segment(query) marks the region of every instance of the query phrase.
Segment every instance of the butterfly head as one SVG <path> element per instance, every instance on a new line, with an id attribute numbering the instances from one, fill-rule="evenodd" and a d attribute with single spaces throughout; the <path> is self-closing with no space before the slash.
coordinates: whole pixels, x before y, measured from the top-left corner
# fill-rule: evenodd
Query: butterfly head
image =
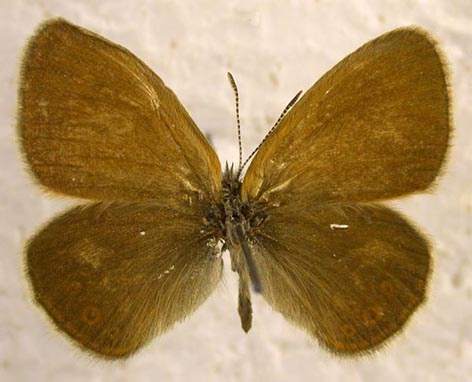
<path id="1" fill-rule="evenodd" d="M 222 180 L 222 186 L 223 200 L 225 201 L 240 199 L 241 182 L 239 178 L 239 171 L 236 171 L 232 163 L 230 167 L 226 161 L 225 169 L 223 173 Z"/>

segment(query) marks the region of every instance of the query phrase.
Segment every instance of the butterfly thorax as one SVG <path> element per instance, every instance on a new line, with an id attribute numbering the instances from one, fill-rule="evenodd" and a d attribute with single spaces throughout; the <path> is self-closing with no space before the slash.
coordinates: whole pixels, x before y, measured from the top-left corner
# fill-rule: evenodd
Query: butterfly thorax
<path id="1" fill-rule="evenodd" d="M 234 170 L 233 164 L 230 168 L 227 164 L 222 177 L 222 203 L 225 219 L 225 241 L 230 240 L 231 234 L 228 225 L 240 224 L 247 225 L 247 216 L 248 209 L 247 203 L 242 204 L 241 195 L 241 188 L 242 184 L 238 177 L 237 173 Z"/>
<path id="2" fill-rule="evenodd" d="M 239 178 L 238 172 L 234 170 L 234 165 L 228 166 L 227 164 L 222 177 L 222 201 L 220 209 L 223 213 L 220 218 L 221 222 L 224 227 L 221 233 L 226 247 L 231 251 L 232 247 L 241 245 L 240 240 L 251 241 L 254 239 L 253 230 L 261 225 L 265 218 L 262 208 L 258 204 L 248 200 L 243 201 L 241 195 L 242 182 Z M 241 229 L 244 234 L 237 233 Z"/>

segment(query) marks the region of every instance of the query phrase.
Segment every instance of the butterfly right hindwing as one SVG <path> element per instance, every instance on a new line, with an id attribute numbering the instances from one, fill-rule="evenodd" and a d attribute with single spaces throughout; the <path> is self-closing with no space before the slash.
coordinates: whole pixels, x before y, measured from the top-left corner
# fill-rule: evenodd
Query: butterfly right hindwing
<path id="1" fill-rule="evenodd" d="M 430 249 L 425 239 L 403 216 L 383 206 L 366 204 L 354 206 L 330 206 L 299 212 L 291 211 L 288 206 L 271 212 L 254 245 L 254 259 L 260 271 L 263 295 L 272 307 L 291 322 L 304 329 L 332 352 L 346 355 L 369 350 L 378 346 L 400 330 L 411 315 L 424 300 L 431 267 Z"/>

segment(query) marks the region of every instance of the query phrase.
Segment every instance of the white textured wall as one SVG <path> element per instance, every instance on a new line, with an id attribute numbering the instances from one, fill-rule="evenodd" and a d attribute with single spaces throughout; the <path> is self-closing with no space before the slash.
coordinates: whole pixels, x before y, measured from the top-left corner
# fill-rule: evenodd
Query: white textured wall
<path id="1" fill-rule="evenodd" d="M 0 0 L 0 377 L 0 381 L 227 381 L 472 381 L 472 81 L 472 5 L 470 0 L 392 1 L 210 1 L 108 0 L 98 1 Z M 254 297 L 254 324 L 248 336 L 242 332 L 237 313 L 235 276 L 227 271 L 224 284 L 196 314 L 126 362 L 106 363 L 82 355 L 62 336 L 55 332 L 41 313 L 31 302 L 22 267 L 22 248 L 26 238 L 42 223 L 69 202 L 52 200 L 41 194 L 28 177 L 20 160 L 15 134 L 15 119 L 17 76 L 21 49 L 39 22 L 53 16 L 62 16 L 127 47 L 154 69 L 175 92 L 204 132 L 210 134 L 222 161 L 237 159 L 237 149 L 233 95 L 226 78 L 226 71 L 232 70 L 240 87 L 244 146 L 246 155 L 255 147 L 286 104 L 299 89 L 307 90 L 327 69 L 366 41 L 398 26 L 416 24 L 426 28 L 439 40 L 450 63 L 455 103 L 455 131 L 449 165 L 435 193 L 413 197 L 396 204 L 433 238 L 435 266 L 429 302 L 415 317 L 406 331 L 379 354 L 358 360 L 339 360 L 325 353 L 302 332 L 288 324 L 259 297 Z"/>

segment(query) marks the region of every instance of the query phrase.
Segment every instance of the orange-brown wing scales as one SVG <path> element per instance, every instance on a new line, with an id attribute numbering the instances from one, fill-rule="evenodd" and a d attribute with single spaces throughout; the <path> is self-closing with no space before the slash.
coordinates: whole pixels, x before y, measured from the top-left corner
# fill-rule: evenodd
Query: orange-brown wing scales
<path id="1" fill-rule="evenodd" d="M 44 23 L 30 41 L 24 55 L 19 92 L 19 130 L 26 157 L 36 178 L 50 190 L 78 197 L 101 200 L 164 200 L 166 204 L 179 202 L 183 194 L 196 198 L 207 198 L 216 195 L 220 187 L 221 169 L 216 154 L 171 90 L 140 60 L 124 48 L 60 19 Z"/>
<path id="2" fill-rule="evenodd" d="M 304 208 L 304 203 L 361 202 L 391 198 L 426 189 L 438 174 L 448 145 L 449 125 L 449 99 L 444 67 L 434 43 L 426 33 L 418 29 L 402 28 L 386 34 L 366 44 L 344 59 L 326 74 L 301 98 L 259 150 L 249 168 L 243 183 L 243 195 L 252 200 L 268 201 L 274 205 L 286 202 L 293 203 L 294 208 Z"/>
<path id="3" fill-rule="evenodd" d="M 347 355 L 370 350 L 379 346 L 400 330 L 411 315 L 424 300 L 431 264 L 428 244 L 419 232 L 399 214 L 383 206 L 358 204 L 344 207 L 327 207 L 297 212 L 284 209 L 274 210 L 260 229 L 255 246 L 255 260 L 261 272 L 263 294 L 272 307 L 290 321 L 318 339 L 323 346 L 334 353 Z"/>
<path id="4" fill-rule="evenodd" d="M 222 262 L 211 239 L 202 235 L 195 216 L 143 203 L 114 203 L 110 205 L 97 204 L 77 207 L 54 219 L 34 236 L 28 244 L 26 252 L 26 265 L 36 301 L 45 309 L 60 330 L 64 331 L 85 349 L 108 358 L 126 357 L 133 353 L 155 336 L 164 332 L 193 312 L 210 294 L 221 277 Z"/>

